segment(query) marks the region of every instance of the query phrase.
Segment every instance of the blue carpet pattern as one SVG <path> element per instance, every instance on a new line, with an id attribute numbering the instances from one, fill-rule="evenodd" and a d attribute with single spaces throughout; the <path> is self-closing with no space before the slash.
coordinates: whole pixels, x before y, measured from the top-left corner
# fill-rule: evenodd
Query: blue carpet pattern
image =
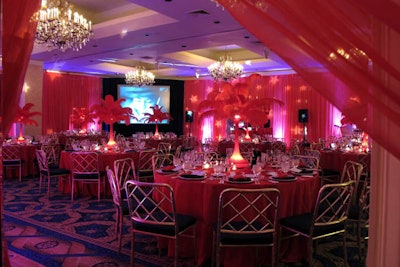
<path id="1" fill-rule="evenodd" d="M 118 244 L 115 232 L 115 208 L 111 199 L 102 197 L 102 201 L 98 202 L 96 197 L 78 197 L 71 203 L 69 194 L 62 194 L 57 191 L 57 180 L 53 181 L 49 198 L 45 192 L 47 188 L 40 194 L 38 178 L 26 178 L 22 182 L 12 179 L 3 181 L 4 208 L 3 212 L 4 218 L 3 230 L 7 241 L 10 261 L 12 266 L 63 266 L 67 267 L 72 266 L 129 266 L 130 258 L 130 236 L 129 231 L 130 223 L 125 220 L 124 234 L 121 253 L 118 255 Z M 173 266 L 173 259 L 164 255 L 158 256 L 157 241 L 154 237 L 144 236 L 137 236 L 135 244 L 135 266 Z M 186 260 L 182 259 L 182 265 L 187 266 Z"/>
<path id="2" fill-rule="evenodd" d="M 97 197 L 79 196 L 71 203 L 69 194 L 64 194 L 57 191 L 57 181 L 52 181 L 49 198 L 45 192 L 47 188 L 40 194 L 38 178 L 24 178 L 22 183 L 15 179 L 8 179 L 3 181 L 4 209 L 4 221 L 3 228 L 8 247 L 10 261 L 12 267 L 27 266 L 65 267 L 78 266 L 104 267 L 129 266 L 130 258 L 130 223 L 125 220 L 121 254 L 118 254 L 118 243 L 115 234 L 115 210 L 111 198 L 102 196 L 101 202 L 97 202 Z M 135 266 L 155 266 L 173 266 L 173 259 L 166 256 L 165 250 L 159 257 L 157 246 L 157 240 L 152 237 L 143 235 L 136 238 L 135 247 Z M 313 263 L 315 267 L 336 267 L 343 266 L 343 251 L 341 238 L 333 238 L 327 241 L 319 241 Z M 350 230 L 347 243 L 348 251 L 348 263 L 350 267 L 365 267 L 364 260 L 359 258 L 357 244 Z M 281 263 L 280 266 L 291 267 L 309 266 L 305 263 Z M 180 259 L 180 266 L 192 266 L 192 259 Z M 210 262 L 205 262 L 203 266 L 210 266 Z"/>

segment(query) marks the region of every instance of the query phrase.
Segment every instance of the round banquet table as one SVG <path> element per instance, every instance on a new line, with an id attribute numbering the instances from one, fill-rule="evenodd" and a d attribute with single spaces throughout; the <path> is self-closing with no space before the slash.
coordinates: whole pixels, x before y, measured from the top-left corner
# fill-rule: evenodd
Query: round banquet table
<path id="1" fill-rule="evenodd" d="M 113 165 L 115 160 L 127 158 L 132 158 L 136 167 L 138 163 L 139 152 L 116 152 L 100 153 L 99 151 L 99 165 L 100 171 L 105 171 L 107 166 L 113 169 Z M 97 186 L 94 184 L 87 184 L 82 188 L 82 183 L 77 183 L 75 187 L 77 193 L 82 192 L 83 188 L 83 194 L 86 195 L 97 196 Z M 71 166 L 70 155 L 73 151 L 62 151 L 60 158 L 60 168 L 71 170 Z M 58 185 L 59 191 L 65 193 L 70 193 L 71 189 L 70 182 L 63 183 L 60 179 Z M 106 195 L 111 195 L 111 193 L 107 179 L 105 179 L 105 192 L 101 192 Z"/>
<path id="2" fill-rule="evenodd" d="M 157 171 L 154 176 L 156 183 L 166 183 L 172 186 L 174 191 L 176 208 L 177 212 L 191 215 L 197 218 L 197 225 L 196 232 L 198 255 L 198 265 L 203 264 L 206 260 L 210 259 L 212 254 L 213 226 L 217 220 L 219 194 L 225 189 L 231 187 L 251 188 L 268 187 L 277 187 L 280 191 L 280 218 L 284 217 L 307 212 L 312 212 L 318 193 L 320 186 L 320 180 L 317 173 L 311 177 L 297 177 L 297 181 L 285 182 L 274 182 L 267 179 L 268 175 L 263 173 L 265 179 L 260 179 L 259 183 L 237 184 L 229 183 L 227 180 L 220 184 L 220 180 L 207 178 L 201 181 L 191 181 L 180 179 L 178 175 L 167 175 Z M 249 248 L 231 248 L 227 249 L 222 249 L 222 255 L 221 262 L 225 267 L 230 266 L 254 266 L 255 260 L 255 253 Z M 296 262 L 307 256 L 305 243 L 300 239 L 293 239 L 289 242 L 282 242 L 280 252 L 280 257 L 282 261 L 289 262 Z M 182 240 L 186 245 L 180 245 L 180 255 L 193 255 L 193 251 L 190 251 L 192 244 L 190 240 Z M 169 256 L 174 256 L 174 242 L 169 241 L 168 245 Z M 259 255 L 270 255 L 270 252 L 266 252 Z M 208 173 L 207 177 L 212 177 Z"/>
<path id="3" fill-rule="evenodd" d="M 349 152 L 345 152 L 329 150 L 321 150 L 320 166 L 324 169 L 326 169 L 338 171 L 341 173 L 346 162 L 348 161 L 352 161 L 356 162 L 358 161 L 358 157 L 361 153 Z M 370 158 L 370 154 L 363 154 L 369 156 Z"/>

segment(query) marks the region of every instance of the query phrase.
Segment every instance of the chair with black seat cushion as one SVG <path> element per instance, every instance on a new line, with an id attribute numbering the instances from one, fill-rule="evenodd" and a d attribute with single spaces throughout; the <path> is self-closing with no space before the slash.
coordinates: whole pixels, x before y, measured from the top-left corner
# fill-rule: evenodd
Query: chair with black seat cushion
<path id="1" fill-rule="evenodd" d="M 229 188 L 222 191 L 219 197 L 219 206 L 217 223 L 214 230 L 213 255 L 213 261 L 218 267 L 220 264 L 220 249 L 224 247 L 252 247 L 256 248 L 256 259 L 259 247 L 272 247 L 271 266 L 276 266 L 278 239 L 279 206 L 280 194 L 279 190 L 275 188 L 249 189 Z"/>
<path id="2" fill-rule="evenodd" d="M 39 191 L 41 192 L 42 185 L 43 179 L 47 179 L 48 186 L 47 184 L 47 190 L 48 196 L 50 193 L 50 186 L 51 178 L 63 178 L 63 177 L 69 180 L 71 172 L 69 170 L 61 168 L 49 167 L 49 164 L 46 153 L 44 150 L 36 150 L 36 157 L 38 162 L 39 170 Z"/>
<path id="3" fill-rule="evenodd" d="M 346 234 L 346 222 L 348 218 L 349 209 L 355 186 L 355 181 L 348 181 L 348 182 L 336 184 L 326 184 L 320 188 L 316 204 L 313 212 L 305 213 L 283 218 L 280 221 L 281 233 L 281 241 L 290 237 L 301 236 L 307 239 L 308 257 L 309 266 L 312 266 L 313 252 L 313 245 L 314 241 L 329 237 L 334 235 L 343 234 L 344 263 L 347 265 Z"/>
<path id="4" fill-rule="evenodd" d="M 116 235 L 118 238 L 118 253 L 120 253 L 121 249 L 122 238 L 123 226 L 123 217 L 129 215 L 129 209 L 127 203 L 127 202 L 122 199 L 120 187 L 119 182 L 114 173 L 107 165 L 106 170 L 108 180 L 113 199 L 113 202 L 116 208 Z M 127 195 L 125 194 L 124 198 Z"/>
<path id="5" fill-rule="evenodd" d="M 136 171 L 138 180 L 146 182 L 150 182 L 154 181 L 154 176 L 152 166 L 152 157 L 155 153 L 157 151 L 153 150 L 141 150 L 139 153 L 138 165 Z"/>
<path id="6" fill-rule="evenodd" d="M 369 218 L 370 196 L 370 182 L 368 179 L 362 182 L 362 189 L 358 198 L 357 201 L 353 202 L 350 208 L 348 219 L 349 225 L 355 225 L 356 229 L 357 239 L 357 243 L 359 251 L 359 256 L 360 260 L 365 260 L 366 242 L 368 238 Z"/>
<path id="7" fill-rule="evenodd" d="M 2 161 L 4 172 L 3 171 L 5 177 L 7 167 L 8 168 L 18 168 L 19 172 L 19 181 L 23 180 L 22 179 L 22 170 L 23 162 L 24 162 L 21 158 L 21 147 L 18 145 L 5 145 L 3 146 L 2 147 Z"/>
<path id="8" fill-rule="evenodd" d="M 195 234 L 196 218 L 189 215 L 176 213 L 174 193 L 172 187 L 167 184 L 141 182 L 132 180 L 127 180 L 124 186 L 127 196 L 130 219 L 132 223 L 131 261 L 131 266 L 134 266 L 135 238 L 135 234 L 138 233 L 167 238 L 175 240 L 175 251 L 174 266 L 177 266 L 180 244 L 179 239 L 183 236 L 187 236 L 193 238 L 195 255 L 194 260 L 197 261 L 196 256 L 196 236 Z"/>
<path id="9" fill-rule="evenodd" d="M 49 168 L 58 168 L 59 164 L 59 156 L 57 159 L 55 145 L 42 145 L 41 147 L 41 151 L 42 150 L 45 152 Z"/>
<path id="10" fill-rule="evenodd" d="M 104 173 L 101 172 L 99 168 L 99 162 L 98 153 L 94 152 L 74 152 L 70 154 L 71 158 L 71 200 L 72 202 L 74 199 L 75 182 L 80 182 L 84 184 L 87 183 L 93 183 L 97 184 L 97 189 L 98 201 L 100 201 L 101 191 L 102 177 L 104 177 Z"/>

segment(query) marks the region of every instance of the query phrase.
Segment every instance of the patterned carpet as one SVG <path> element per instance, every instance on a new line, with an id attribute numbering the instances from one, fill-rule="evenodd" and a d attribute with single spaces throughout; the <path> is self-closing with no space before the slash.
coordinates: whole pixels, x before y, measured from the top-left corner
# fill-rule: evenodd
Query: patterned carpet
<path id="1" fill-rule="evenodd" d="M 4 231 L 8 246 L 10 260 L 13 267 L 26 266 L 66 267 L 75 266 L 97 266 L 129 266 L 130 243 L 129 222 L 125 222 L 121 254 L 118 255 L 118 244 L 115 234 L 115 210 L 111 199 L 103 199 L 98 203 L 96 197 L 79 197 L 71 203 L 69 194 L 58 193 L 55 180 L 52 185 L 50 198 L 44 193 L 38 193 L 38 178 L 25 178 L 21 183 L 14 179 L 4 181 L 3 185 L 4 205 Z M 135 266 L 173 266 L 173 259 L 162 254 L 158 256 L 156 239 L 148 236 L 140 236 L 135 242 Z M 341 239 L 333 239 L 328 242 L 322 240 L 318 245 L 318 252 L 315 256 L 314 266 L 333 267 L 343 266 L 343 252 Z M 353 236 L 349 236 L 348 245 L 348 259 L 350 267 L 362 267 L 366 265 L 358 258 L 358 248 Z M 180 266 L 190 266 L 193 261 L 184 259 L 180 261 Z M 300 263 L 280 264 L 289 267 L 307 265 Z M 203 266 L 209 266 L 208 262 Z"/>

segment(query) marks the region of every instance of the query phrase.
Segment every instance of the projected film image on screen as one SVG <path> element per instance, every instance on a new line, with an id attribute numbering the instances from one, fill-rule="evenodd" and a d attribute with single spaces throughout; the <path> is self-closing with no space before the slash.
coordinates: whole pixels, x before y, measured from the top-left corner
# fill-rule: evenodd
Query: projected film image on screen
<path id="1" fill-rule="evenodd" d="M 130 123 L 145 123 L 146 117 L 142 114 L 147 113 L 153 114 L 152 110 L 150 107 L 155 105 L 162 106 L 162 112 L 170 112 L 170 86 L 144 86 L 118 85 L 119 99 L 123 98 L 127 99 L 120 104 L 124 107 L 128 107 L 132 109 L 133 114 L 138 120 L 131 119 Z M 161 123 L 167 124 L 169 121 L 164 119 Z"/>

